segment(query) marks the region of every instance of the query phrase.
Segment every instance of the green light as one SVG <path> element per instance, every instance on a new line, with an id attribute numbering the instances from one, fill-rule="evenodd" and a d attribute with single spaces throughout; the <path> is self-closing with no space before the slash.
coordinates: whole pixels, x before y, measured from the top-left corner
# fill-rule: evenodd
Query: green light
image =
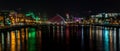
<path id="1" fill-rule="evenodd" d="M 37 21 L 41 20 L 40 19 L 37 15 L 35 19 L 37 20 L 35 21 Z"/>
<path id="2" fill-rule="evenodd" d="M 30 16 L 32 14 L 26 14 L 26 16 Z"/>
<path id="3" fill-rule="evenodd" d="M 29 31 L 29 38 L 35 38 L 35 33 L 36 35 L 35 28 L 30 28 Z"/>
<path id="4" fill-rule="evenodd" d="M 36 33 L 35 28 L 29 28 L 28 31 L 28 51 L 36 51 L 36 46 L 35 48 L 36 40 Z"/>
<path id="5" fill-rule="evenodd" d="M 26 16 L 30 16 L 37 21 L 39 21 L 41 19 L 32 12 L 28 12 L 26 15 Z"/>
<path id="6" fill-rule="evenodd" d="M 34 15 L 33 12 L 29 12 L 25 15 L 28 16 L 33 16 Z"/>

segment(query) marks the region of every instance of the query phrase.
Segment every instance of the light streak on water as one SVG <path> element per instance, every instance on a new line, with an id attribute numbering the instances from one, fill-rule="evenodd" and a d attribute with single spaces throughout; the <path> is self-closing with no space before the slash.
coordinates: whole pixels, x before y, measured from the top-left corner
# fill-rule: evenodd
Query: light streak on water
<path id="1" fill-rule="evenodd" d="M 4 50 L 4 33 L 0 33 L 2 34 L 2 50 Z"/>
<path id="2" fill-rule="evenodd" d="M 40 29 L 39 33 L 40 41 L 40 48 L 42 48 L 42 33 Z"/>
<path id="3" fill-rule="evenodd" d="M 25 28 L 26 36 L 26 43 L 28 43 L 28 35 L 29 31 L 28 33 L 28 28 Z M 26 44 L 27 49 L 28 48 L 28 44 Z"/>
<path id="4" fill-rule="evenodd" d="M 96 51 L 100 50 L 98 51 L 104 51 L 102 49 L 104 48 L 101 48 L 103 44 L 102 43 L 102 28 L 100 26 L 96 26 L 95 28 L 94 26 L 94 34 L 93 32 L 94 36 L 94 40 L 95 38 L 96 40 L 95 44 L 96 43 L 95 45 L 93 44 L 95 46 L 96 50 Z M 104 33 L 104 32 L 103 31 L 103 33 Z M 92 51 L 93 51 L 93 50 L 92 49 Z"/>
<path id="5" fill-rule="evenodd" d="M 10 32 L 7 32 L 6 43 L 7 47 L 4 47 L 9 50 L 10 50 L 10 40 L 11 42 L 10 37 Z"/>
<path id="6" fill-rule="evenodd" d="M 22 47 L 21 45 L 22 50 L 21 48 L 22 51 L 25 49 L 26 44 L 25 43 L 25 38 L 26 40 L 25 35 L 25 28 L 23 28 L 19 31 L 21 31 L 20 34 L 21 32 L 20 36 L 21 35 L 20 39 L 21 37 L 21 43 Z"/>
<path id="7" fill-rule="evenodd" d="M 84 29 L 82 25 L 82 34 L 81 45 L 83 48 L 84 44 Z"/>
<path id="8" fill-rule="evenodd" d="M 66 26 L 66 43 L 69 44 L 69 26 Z"/>
<path id="9" fill-rule="evenodd" d="M 28 40 L 28 28 L 26 28 L 26 40 Z"/>
<path id="10" fill-rule="evenodd" d="M 36 41 L 37 46 L 39 46 L 39 50 L 38 48 L 37 51 L 41 51 L 42 45 L 42 33 L 40 27 L 38 27 L 40 28 L 36 30 L 36 36 L 37 40 L 36 38 L 37 43 Z M 50 30 L 50 29 L 49 28 L 49 30 Z"/>
<path id="11" fill-rule="evenodd" d="M 7 32 L 7 44 L 10 45 L 10 34 L 11 33 Z"/>
<path id="12" fill-rule="evenodd" d="M 96 39 L 98 42 L 99 38 L 99 30 L 97 26 L 96 29 L 96 34 L 95 32 L 96 36 Z"/>
<path id="13" fill-rule="evenodd" d="M 92 38 L 93 33 L 92 35 L 92 33 L 93 29 L 92 31 L 92 26 L 90 26 L 90 40 L 89 38 L 90 42 L 89 45 L 90 43 L 90 51 L 93 51 L 93 47 L 92 44 L 93 46 Z"/>
<path id="14" fill-rule="evenodd" d="M 95 39 L 95 27 L 93 25 L 93 28 L 92 35 L 93 33 L 92 38 Z"/>
<path id="15" fill-rule="evenodd" d="M 114 36 L 113 34 L 114 38 L 114 51 L 116 51 L 116 28 L 114 28 L 113 32 L 114 30 Z"/>
<path id="16" fill-rule="evenodd" d="M 21 36 L 22 40 L 22 44 L 23 43 L 25 39 L 25 35 L 24 28 L 22 28 L 21 31 L 22 38 Z"/>
<path id="17" fill-rule="evenodd" d="M 29 28 L 29 32 L 28 35 L 29 33 L 28 37 L 29 35 L 28 40 L 28 51 L 35 51 L 36 49 L 35 45 L 36 43 L 36 33 L 35 28 Z"/>
<path id="18" fill-rule="evenodd" d="M 105 37 L 104 43 L 104 45 L 105 49 L 104 47 L 105 51 L 109 51 L 109 31 L 105 26 L 104 35 L 104 39 Z"/>
<path id="19" fill-rule="evenodd" d="M 30 28 L 29 33 L 29 38 L 35 38 L 37 36 L 35 35 L 36 33 L 34 28 Z"/>
<path id="20" fill-rule="evenodd" d="M 2 33 L 1 32 L 2 36 L 2 43 L 4 46 L 4 34 Z"/>
<path id="21" fill-rule="evenodd" d="M 53 40 L 55 36 L 55 25 L 53 25 Z"/>
<path id="22" fill-rule="evenodd" d="M 110 51 L 113 51 L 113 39 L 112 32 L 114 31 L 110 30 Z"/>
<path id="23" fill-rule="evenodd" d="M 98 43 L 99 46 L 98 47 L 100 51 L 103 51 L 103 48 L 100 48 L 103 46 L 103 42 L 101 41 L 103 41 L 102 36 L 102 27 L 100 27 L 98 28 L 98 32 L 99 36 L 98 34 L 99 40 L 98 38 L 99 42 L 98 40 L 99 45 Z"/>
<path id="24" fill-rule="evenodd" d="M 17 35 L 18 39 L 17 38 L 18 41 L 18 45 L 20 45 L 20 31 L 19 29 L 17 33 L 18 37 Z"/>
<path id="25" fill-rule="evenodd" d="M 21 50 L 20 46 L 21 48 L 20 37 L 20 30 L 16 30 L 16 35 L 17 39 L 16 37 L 17 41 L 17 51 L 20 51 Z"/>
<path id="26" fill-rule="evenodd" d="M 61 24 L 61 38 L 63 38 L 63 26 Z"/>
<path id="27" fill-rule="evenodd" d="M 92 26 L 90 26 L 90 41 L 92 38 Z"/>
<path id="28" fill-rule="evenodd" d="M 100 41 L 102 41 L 102 27 L 100 27 L 99 33 Z"/>
<path id="29" fill-rule="evenodd" d="M 16 47 L 15 48 L 16 43 L 15 38 L 15 32 L 13 31 L 11 31 L 11 51 L 15 51 L 15 49 Z"/>
<path id="30" fill-rule="evenodd" d="M 59 28 L 59 24 L 57 27 L 57 37 L 59 40 L 59 33 L 60 35 Z"/>
<path id="31" fill-rule="evenodd" d="M 82 25 L 82 40 L 84 40 L 84 30 Z"/>

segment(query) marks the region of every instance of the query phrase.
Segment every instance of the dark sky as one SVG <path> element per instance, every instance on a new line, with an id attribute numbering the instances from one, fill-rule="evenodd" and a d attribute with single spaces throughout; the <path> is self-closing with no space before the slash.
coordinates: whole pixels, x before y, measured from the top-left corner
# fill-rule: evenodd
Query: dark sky
<path id="1" fill-rule="evenodd" d="M 0 0 L 0 8 L 7 9 L 5 8 L 12 9 L 20 8 L 28 10 L 31 9 L 44 11 L 48 12 L 52 13 L 50 12 L 58 13 L 65 12 L 78 13 L 82 12 L 83 13 L 87 13 L 91 11 L 94 12 L 107 12 L 105 11 L 114 12 L 115 11 L 120 12 L 120 1 L 118 0 Z"/>

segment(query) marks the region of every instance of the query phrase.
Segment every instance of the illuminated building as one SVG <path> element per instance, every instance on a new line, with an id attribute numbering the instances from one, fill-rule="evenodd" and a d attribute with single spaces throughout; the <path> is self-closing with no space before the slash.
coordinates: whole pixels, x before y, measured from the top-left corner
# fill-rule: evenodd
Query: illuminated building
<path id="1" fill-rule="evenodd" d="M 81 22 L 81 21 L 83 18 L 74 17 L 74 22 Z"/>
<path id="2" fill-rule="evenodd" d="M 0 16 L 0 26 L 4 26 L 4 22 L 2 21 L 4 21 L 4 17 L 2 16 Z"/>
<path id="3" fill-rule="evenodd" d="M 11 24 L 14 25 L 16 24 L 17 20 L 16 21 L 17 17 L 17 12 L 16 12 L 12 10 L 11 12 L 10 10 L 9 17 L 10 15 Z"/>
<path id="4" fill-rule="evenodd" d="M 106 17 L 104 18 L 111 17 L 115 17 L 120 16 L 120 13 L 100 13 L 96 15 L 91 15 L 91 17 L 100 17 L 98 18 L 102 17 Z"/>
<path id="5" fill-rule="evenodd" d="M 4 22 L 3 20 L 4 25 L 8 25 L 6 26 L 10 25 L 10 21 L 9 14 L 9 10 L 1 10 L 0 12 L 2 17 L 3 15 L 4 18 Z"/>
<path id="6" fill-rule="evenodd" d="M 21 13 L 18 13 L 16 20 L 16 22 L 20 24 L 24 24 L 26 19 L 25 20 L 25 15 Z"/>
<path id="7" fill-rule="evenodd" d="M 118 22 L 120 21 L 118 21 L 120 18 L 119 19 L 120 13 L 100 13 L 95 15 L 90 15 L 92 16 L 90 17 L 94 19 L 94 23 L 109 24 L 120 24 Z"/>

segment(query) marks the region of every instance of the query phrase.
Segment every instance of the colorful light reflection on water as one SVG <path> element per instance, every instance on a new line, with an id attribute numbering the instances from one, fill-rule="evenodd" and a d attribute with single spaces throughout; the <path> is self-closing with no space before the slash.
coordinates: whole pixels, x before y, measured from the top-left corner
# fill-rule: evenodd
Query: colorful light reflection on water
<path id="1" fill-rule="evenodd" d="M 35 46 L 36 42 L 36 35 L 35 28 L 29 28 L 28 33 L 29 31 L 28 36 L 28 51 L 36 51 L 36 46 L 35 48 L 36 44 Z"/>
<path id="2" fill-rule="evenodd" d="M 95 26 L 80 26 L 82 25 L 74 26 L 75 25 L 71 26 L 57 25 L 58 26 L 54 25 L 51 27 L 50 28 L 48 24 L 45 28 L 45 26 L 42 28 L 31 28 L 33 27 L 26 28 L 22 28 L 18 30 L 15 30 L 3 32 L 0 33 L 1 34 L 0 37 L 1 41 L 0 39 L 0 51 L 4 51 L 8 50 L 13 51 L 36 51 L 53 50 L 58 49 L 58 51 L 66 50 L 67 51 L 72 50 L 76 51 L 74 50 L 84 51 L 89 49 L 91 51 L 118 51 L 120 46 L 119 47 L 120 43 L 120 34 L 119 36 L 120 32 L 119 33 L 120 29 L 120 28 L 107 27 Z M 116 38 L 117 34 L 119 38 Z M 118 41 L 119 45 L 117 43 Z M 46 43 L 43 43 L 44 42 Z M 43 47 L 44 46 L 46 47 Z"/>
<path id="3" fill-rule="evenodd" d="M 107 28 L 105 28 L 104 33 L 104 39 L 105 37 L 104 42 L 104 46 L 105 48 L 104 47 L 105 51 L 109 51 L 109 30 L 108 32 Z"/>

